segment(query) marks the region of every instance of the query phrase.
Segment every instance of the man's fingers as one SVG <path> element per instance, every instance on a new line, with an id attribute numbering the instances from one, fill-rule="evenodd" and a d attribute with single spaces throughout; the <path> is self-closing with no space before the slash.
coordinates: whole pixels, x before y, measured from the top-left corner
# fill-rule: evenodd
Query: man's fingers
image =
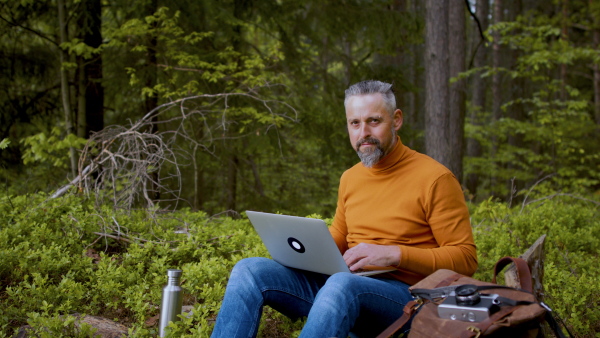
<path id="1" fill-rule="evenodd" d="M 368 262 L 367 258 L 359 260 L 357 262 L 349 266 L 349 269 L 352 271 L 360 270 L 362 268 L 367 265 L 369 265 Z"/>
<path id="2" fill-rule="evenodd" d="M 361 257 L 361 256 L 351 253 L 347 255 L 345 253 L 344 258 L 345 262 L 351 271 L 354 271 L 359 269 L 365 265 L 366 265 L 365 258 L 366 257 Z"/>
<path id="3" fill-rule="evenodd" d="M 360 257 L 356 255 L 352 251 L 348 250 L 343 256 L 346 265 L 350 267 L 356 263 L 362 257 Z"/>
<path id="4" fill-rule="evenodd" d="M 352 248 L 348 250 L 343 254 L 343 258 L 346 264 L 346 265 L 350 266 L 354 264 L 358 258 L 354 254 L 354 248 Z"/>
<path id="5" fill-rule="evenodd" d="M 347 266 L 353 271 L 358 269 L 368 264 L 367 257 L 368 259 L 369 254 L 368 250 L 363 250 L 363 242 L 355 247 L 351 248 L 344 253 L 343 257 Z"/>
<path id="6" fill-rule="evenodd" d="M 359 269 L 367 265 L 387 266 L 390 265 L 398 265 L 400 257 L 400 249 L 396 246 L 385 246 L 361 243 L 356 246 L 346 251 L 343 256 L 346 263 L 352 271 Z"/>

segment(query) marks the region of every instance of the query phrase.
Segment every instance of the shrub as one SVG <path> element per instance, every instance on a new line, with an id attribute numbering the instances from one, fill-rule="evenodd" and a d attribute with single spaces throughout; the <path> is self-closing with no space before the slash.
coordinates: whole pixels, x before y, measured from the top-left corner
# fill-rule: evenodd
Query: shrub
<path id="1" fill-rule="evenodd" d="M 183 304 L 193 306 L 193 312 L 169 328 L 172 337 L 205 337 L 210 334 L 225 288 L 229 273 L 235 263 L 244 257 L 269 256 L 247 219 L 215 218 L 200 212 L 182 210 L 166 214 L 152 214 L 145 211 L 120 212 L 106 207 L 95 208 L 93 203 L 74 196 L 50 200 L 43 194 L 20 196 L 4 196 L 0 203 L 0 336 L 12 336 L 21 325 L 30 324 L 39 335 L 90 337 L 93 330 L 85 326 L 77 328 L 64 315 L 77 313 L 105 317 L 128 325 L 131 337 L 153 337 L 158 335 L 156 324 L 146 325 L 147 320 L 158 315 L 162 288 L 166 283 L 166 270 L 170 268 L 183 269 L 182 285 L 186 291 Z M 524 208 L 508 208 L 504 204 L 488 201 L 472 206 L 472 220 L 480 264 L 476 277 L 490 281 L 492 265 L 502 256 L 522 254 L 542 233 L 547 235 L 544 287 L 547 301 L 579 337 L 593 336 L 600 328 L 599 293 L 598 289 L 600 269 L 596 263 L 600 246 L 600 226 L 595 203 L 565 197 L 559 197 L 528 205 Z M 266 307 L 259 332 L 260 336 L 297 336 L 303 321 L 294 322 Z"/>
<path id="2" fill-rule="evenodd" d="M 544 273 L 544 283 L 545 301 L 568 324 L 569 328 L 579 336 L 594 337 L 595 332 L 600 332 L 600 289 L 600 267 L 597 263 L 600 252 L 600 223 L 596 202 L 577 199 L 566 196 L 552 198 L 528 205 L 524 209 L 520 206 L 510 209 L 503 204 L 487 201 L 475 207 L 472 216 L 475 240 L 478 247 L 479 269 L 475 277 L 487 281 L 491 280 L 493 266 L 498 259 L 504 256 L 518 256 L 525 252 L 541 235 L 546 234 Z"/>

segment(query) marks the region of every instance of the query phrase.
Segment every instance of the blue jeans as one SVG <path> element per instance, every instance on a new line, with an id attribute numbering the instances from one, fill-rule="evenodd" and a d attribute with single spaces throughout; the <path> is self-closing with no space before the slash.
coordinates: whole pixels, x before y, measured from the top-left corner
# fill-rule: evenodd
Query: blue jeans
<path id="1" fill-rule="evenodd" d="M 360 336 L 376 336 L 402 315 L 405 304 L 412 300 L 407 284 L 396 280 L 383 278 L 356 276 L 349 273 L 338 273 L 331 276 L 288 268 L 270 259 L 257 257 L 240 260 L 232 270 L 220 311 L 211 337 L 256 337 L 263 306 L 267 305 L 293 319 L 308 317 L 300 337 L 347 337 L 350 331 Z"/>

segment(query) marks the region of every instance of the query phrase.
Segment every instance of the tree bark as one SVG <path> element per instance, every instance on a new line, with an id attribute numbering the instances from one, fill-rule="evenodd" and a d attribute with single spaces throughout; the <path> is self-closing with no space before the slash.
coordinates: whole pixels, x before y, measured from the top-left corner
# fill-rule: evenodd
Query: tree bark
<path id="1" fill-rule="evenodd" d="M 154 35 L 148 36 L 146 60 L 147 72 L 146 77 L 145 86 L 149 88 L 154 88 L 157 83 L 157 59 L 156 55 L 158 46 L 157 36 Z M 153 110 L 158 104 L 158 99 L 155 94 L 151 96 L 146 96 L 144 100 L 144 114 Z M 146 5 L 145 9 L 146 15 L 153 15 L 158 9 L 158 5 L 157 0 L 152 0 Z M 153 131 L 156 132 L 156 123 L 153 126 Z"/>
<path id="2" fill-rule="evenodd" d="M 598 64 L 594 62 L 593 67 L 593 81 L 594 103 L 594 115 L 596 124 L 600 127 L 600 68 Z M 596 16 L 594 11 L 590 10 L 590 15 L 592 16 L 593 28 L 592 32 L 594 49 L 598 50 L 598 48 L 600 45 L 600 19 Z M 591 10 L 593 7 L 593 0 L 589 0 L 589 6 Z"/>
<path id="3" fill-rule="evenodd" d="M 562 40 L 568 43 L 568 26 L 569 22 L 568 13 L 568 0 L 562 0 L 562 4 L 561 27 L 561 40 Z M 566 86 L 567 80 L 567 64 L 563 63 L 560 66 L 561 91 L 560 95 L 561 100 L 566 100 L 567 98 Z"/>
<path id="4" fill-rule="evenodd" d="M 479 73 L 473 77 L 472 86 L 472 108 L 469 118 L 470 124 L 477 126 L 482 124 L 480 115 L 486 108 L 486 91 L 487 81 Z M 488 27 L 489 23 L 488 17 L 489 13 L 489 0 L 478 0 L 476 4 L 476 16 L 480 22 L 482 31 L 486 31 Z M 484 67 L 487 63 L 487 57 L 488 53 L 483 42 L 477 42 L 478 48 L 474 57 L 473 66 L 476 68 Z M 481 157 L 482 153 L 482 148 L 480 143 L 474 137 L 467 139 L 467 156 L 472 158 Z M 478 173 L 472 172 L 467 175 L 466 182 L 466 186 L 471 196 L 476 197 L 480 178 Z M 477 31 L 476 36 L 481 35 Z"/>
<path id="5" fill-rule="evenodd" d="M 465 80 L 463 79 L 450 84 L 449 91 L 449 145 L 450 157 L 449 168 L 462 183 L 463 176 L 464 137 L 464 125 L 466 105 Z M 466 70 L 465 58 L 466 52 L 465 23 L 465 4 L 463 0 L 450 0 L 448 20 L 449 24 L 448 34 L 449 50 L 449 77 L 455 77 Z"/>
<path id="6" fill-rule="evenodd" d="M 425 57 L 425 86 L 426 90 L 425 119 L 425 148 L 427 154 L 448 168 L 450 161 L 448 142 L 448 126 L 449 86 L 448 53 L 448 0 L 426 0 Z"/>
<path id="7" fill-rule="evenodd" d="M 146 88 L 153 88 L 156 86 L 158 77 L 157 70 L 157 59 L 156 55 L 158 46 L 158 41 L 157 37 L 154 33 L 153 35 L 148 36 L 146 60 L 146 67 L 147 71 L 146 75 L 145 84 Z M 150 112 L 158 106 L 158 97 L 155 95 L 148 95 L 144 98 L 143 109 L 143 114 Z M 145 7 L 145 12 L 148 16 L 153 15 L 158 9 L 158 4 L 157 0 L 150 0 Z M 150 198 L 153 200 L 159 200 L 161 196 L 161 192 L 157 185 L 154 183 L 150 187 Z M 158 113 L 152 119 L 152 126 L 151 133 L 158 133 Z M 155 182 L 159 181 L 158 173 L 156 172 L 152 174 L 152 180 Z M 152 24 L 154 28 L 157 23 L 154 22 Z"/>
<path id="8" fill-rule="evenodd" d="M 204 192 L 205 188 L 204 179 L 204 173 L 201 166 L 199 162 L 201 150 L 198 149 L 198 145 L 196 145 L 193 150 L 192 154 L 194 178 L 194 206 L 195 210 L 201 210 L 204 205 Z M 194 133 L 197 140 L 204 140 L 204 132 L 203 125 L 200 121 L 194 128 L 197 128 Z"/>
<path id="9" fill-rule="evenodd" d="M 73 133 L 72 114 L 70 100 L 68 78 L 68 73 L 64 66 L 68 59 L 68 52 L 60 48 L 60 60 L 61 64 L 60 71 L 61 95 L 65 122 L 66 133 L 69 134 Z M 59 25 L 60 44 L 64 43 L 68 41 L 66 15 L 65 11 L 66 11 L 64 0 L 57 0 Z M 77 164 L 76 156 L 74 148 L 70 147 L 69 151 L 70 155 L 71 169 L 71 173 L 75 178 Z"/>
<path id="10" fill-rule="evenodd" d="M 594 88 L 593 86 L 594 94 L 594 111 L 595 121 L 598 126 L 600 126 L 600 68 L 597 64 L 593 64 L 593 70 Z M 594 33 L 594 41 L 596 44 L 600 43 L 600 31 L 595 29 Z"/>
<path id="11" fill-rule="evenodd" d="M 523 121 L 527 119 L 526 115 L 524 105 L 519 99 L 526 93 L 526 80 L 522 77 L 517 77 L 511 81 L 509 90 L 510 98 L 506 99 L 514 103 L 506 113 L 510 119 L 517 121 Z M 520 199 L 516 192 L 523 188 L 524 182 L 513 177 L 506 184 L 508 195 L 506 199 L 512 203 L 516 202 L 515 198 Z M 508 2 L 504 13 L 508 13 L 505 21 L 515 21 L 522 12 L 523 14 L 523 9 L 518 2 Z M 523 134 L 513 130 L 507 134 L 507 141 L 508 145 L 514 148 L 521 148 L 525 146 L 524 141 Z M 518 61 L 522 53 L 518 48 L 510 51 L 510 58 L 511 62 L 510 69 L 516 69 Z M 526 160 L 523 158 L 512 163 L 508 163 L 507 167 L 510 172 L 518 172 L 521 165 L 518 163 Z"/>
<path id="12" fill-rule="evenodd" d="M 101 54 L 97 54 L 85 63 L 84 68 L 85 76 L 87 83 L 85 94 L 86 102 L 86 138 L 92 132 L 101 131 L 104 127 L 104 89 L 102 84 L 103 74 Z M 89 28 L 84 37 L 84 43 L 94 48 L 100 47 L 102 43 L 101 25 L 102 27 L 101 0 L 85 0 L 85 10 L 88 14 Z"/>
<path id="13" fill-rule="evenodd" d="M 79 79 L 80 87 L 79 91 L 78 120 L 78 136 L 88 138 L 91 132 L 101 131 L 104 127 L 104 89 L 102 83 L 103 74 L 102 69 L 102 58 L 101 54 L 93 55 L 90 58 L 78 57 L 79 69 Z M 81 34 L 81 38 L 86 45 L 95 48 L 100 47 L 102 43 L 101 24 L 101 5 L 100 0 L 85 0 L 81 2 L 82 9 L 78 23 Z"/>
<path id="14" fill-rule="evenodd" d="M 236 210 L 237 206 L 237 176 L 239 160 L 235 154 L 228 157 L 228 169 L 227 192 L 227 200 L 226 204 L 228 210 Z"/>
<path id="15" fill-rule="evenodd" d="M 424 129 L 424 110 L 422 105 L 424 101 L 422 96 L 425 91 L 419 90 L 414 90 L 406 93 L 406 107 L 400 107 L 404 112 L 404 117 L 406 125 L 413 131 Z M 413 44 L 409 46 L 410 51 L 407 56 L 406 73 L 407 79 L 411 81 L 411 85 L 415 88 L 424 88 L 423 70 L 423 47 Z M 412 12 L 416 15 L 421 17 L 425 15 L 424 10 L 424 4 L 419 1 L 410 1 L 406 10 Z M 407 140 L 403 140 L 411 149 L 419 148 L 419 141 L 416 137 L 412 137 Z"/>
<path id="16" fill-rule="evenodd" d="M 499 72 L 500 67 L 502 66 L 501 59 L 502 58 L 501 47 L 499 43 L 500 35 L 496 30 L 493 34 L 492 55 L 492 66 L 494 70 L 492 78 L 492 124 L 494 125 L 499 121 L 502 116 L 501 106 L 502 102 L 501 75 Z M 493 15 L 494 24 L 496 24 L 503 21 L 503 5 L 502 0 L 495 0 L 494 4 Z M 492 136 L 491 161 L 496 161 L 496 165 L 499 165 L 496 158 L 499 145 L 497 136 Z M 492 194 L 496 194 L 497 176 L 497 170 L 492 170 L 490 180 L 491 190 Z"/>

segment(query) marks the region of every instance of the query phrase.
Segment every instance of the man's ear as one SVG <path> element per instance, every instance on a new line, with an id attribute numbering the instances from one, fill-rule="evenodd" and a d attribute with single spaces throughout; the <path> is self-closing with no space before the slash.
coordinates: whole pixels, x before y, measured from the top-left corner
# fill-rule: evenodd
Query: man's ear
<path id="1" fill-rule="evenodd" d="M 401 127 L 403 123 L 403 112 L 399 109 L 398 109 L 394 112 L 393 116 L 394 130 L 396 131 L 400 130 Z"/>

